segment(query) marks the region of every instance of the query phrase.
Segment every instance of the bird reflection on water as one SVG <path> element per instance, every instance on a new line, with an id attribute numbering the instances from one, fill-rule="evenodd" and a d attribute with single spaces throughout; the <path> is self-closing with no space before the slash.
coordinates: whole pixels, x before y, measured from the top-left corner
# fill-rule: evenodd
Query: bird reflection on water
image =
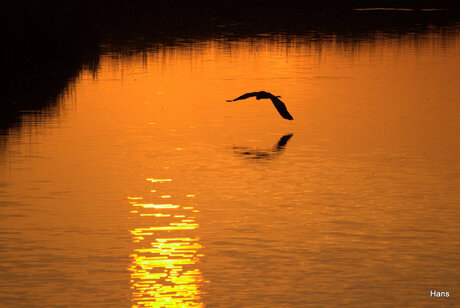
<path id="1" fill-rule="evenodd" d="M 282 136 L 272 149 L 268 150 L 249 149 L 248 147 L 233 147 L 235 153 L 246 157 L 252 159 L 263 159 L 267 160 L 272 159 L 280 155 L 284 152 L 286 145 L 293 135 L 292 133 Z"/>

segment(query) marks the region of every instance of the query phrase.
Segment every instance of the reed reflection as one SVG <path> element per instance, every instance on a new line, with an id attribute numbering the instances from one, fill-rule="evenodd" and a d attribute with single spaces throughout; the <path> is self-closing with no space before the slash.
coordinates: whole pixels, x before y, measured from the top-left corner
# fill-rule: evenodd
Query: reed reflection
<path id="1" fill-rule="evenodd" d="M 281 137 L 278 142 L 274 145 L 272 149 L 268 150 L 251 149 L 247 147 L 233 147 L 235 154 L 241 155 L 251 159 L 272 159 L 280 155 L 284 152 L 286 145 L 293 135 L 292 132 L 291 134 L 287 134 Z"/>
<path id="2" fill-rule="evenodd" d="M 199 288 L 203 280 L 202 274 L 196 265 L 199 261 L 201 245 L 198 237 L 194 236 L 194 230 L 199 227 L 195 216 L 198 211 L 191 205 L 186 206 L 172 203 L 146 203 L 144 197 L 128 197 L 132 208 L 131 212 L 136 223 L 135 227 L 131 230 L 132 238 L 137 247 L 131 256 L 132 260 L 130 268 L 133 307 L 203 307 Z M 166 185 L 173 179 L 146 179 L 156 185 Z M 187 195 L 187 198 L 191 198 L 195 195 Z"/>

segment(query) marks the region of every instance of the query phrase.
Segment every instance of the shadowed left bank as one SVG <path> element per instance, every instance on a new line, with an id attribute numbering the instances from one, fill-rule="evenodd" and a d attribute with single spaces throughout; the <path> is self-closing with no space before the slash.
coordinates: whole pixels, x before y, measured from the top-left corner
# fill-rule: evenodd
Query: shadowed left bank
<path id="1" fill-rule="evenodd" d="M 98 55 L 97 51 L 98 39 L 94 26 L 92 14 L 85 2 L 70 1 L 52 5 L 48 2 L 11 1 L 2 3 L 1 16 L 6 43 L 2 49 L 2 70 L 5 77 L 0 100 L 0 133 L 5 134 L 12 128 L 21 126 L 21 113 L 25 111 L 35 113 L 48 112 L 57 105 L 60 97 L 78 76 L 82 69 L 89 69 L 95 71 L 98 65 Z"/>

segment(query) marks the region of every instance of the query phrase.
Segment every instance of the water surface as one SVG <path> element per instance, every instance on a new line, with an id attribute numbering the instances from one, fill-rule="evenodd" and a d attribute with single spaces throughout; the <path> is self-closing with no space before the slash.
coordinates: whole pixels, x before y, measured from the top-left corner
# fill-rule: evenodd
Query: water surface
<path id="1" fill-rule="evenodd" d="M 375 39 L 345 43 L 336 37 L 264 35 L 238 40 L 216 39 L 182 42 L 124 54 L 105 48 L 97 72 L 84 71 L 55 106 L 45 113 L 22 113 L 22 124 L 3 136 L 0 169 L 1 268 L 0 301 L 7 306 L 22 307 L 216 307 L 395 306 L 426 306 L 458 303 L 460 233 L 458 203 L 460 199 L 460 124 L 459 85 L 460 49 L 458 32 L 454 29 L 444 32 L 430 31 L 422 35 L 376 35 Z M 242 94 L 261 90 L 282 96 L 295 121 L 282 120 L 269 101 L 225 102 Z M 441 299 L 430 298 L 430 290 L 449 291 L 452 297 Z"/>

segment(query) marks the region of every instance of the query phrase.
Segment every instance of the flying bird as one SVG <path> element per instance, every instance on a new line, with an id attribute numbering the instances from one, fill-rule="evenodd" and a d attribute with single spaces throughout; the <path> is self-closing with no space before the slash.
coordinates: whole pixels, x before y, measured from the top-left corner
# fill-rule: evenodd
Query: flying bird
<path id="1" fill-rule="evenodd" d="M 253 92 L 244 94 L 232 100 L 227 100 L 227 102 L 231 102 L 244 99 L 255 96 L 257 100 L 264 99 L 270 99 L 276 108 L 277 110 L 283 118 L 289 120 L 293 120 L 293 118 L 289 112 L 288 111 L 285 104 L 278 98 L 281 96 L 275 96 L 270 93 L 264 91 L 261 91 L 257 92 Z"/>

